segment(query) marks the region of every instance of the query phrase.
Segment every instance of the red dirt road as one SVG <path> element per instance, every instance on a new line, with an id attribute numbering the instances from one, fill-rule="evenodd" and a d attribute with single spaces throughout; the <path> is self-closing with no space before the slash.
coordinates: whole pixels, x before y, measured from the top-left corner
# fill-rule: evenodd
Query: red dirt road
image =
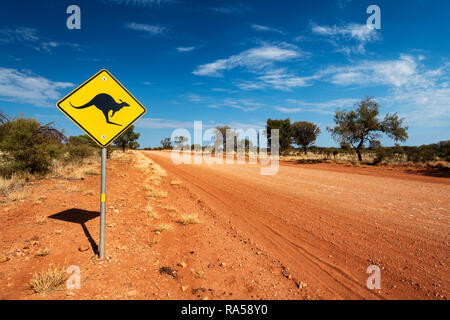
<path id="1" fill-rule="evenodd" d="M 388 170 L 380 168 L 380 176 L 373 173 L 367 174 L 360 168 L 332 169 L 306 165 L 302 166 L 282 165 L 275 176 L 261 176 L 258 165 L 175 165 L 171 160 L 169 152 L 144 152 L 159 164 L 173 177 L 178 177 L 184 185 L 215 213 L 215 217 L 230 225 L 236 232 L 256 243 L 261 252 L 271 257 L 289 269 L 292 276 L 307 283 L 310 290 L 316 298 L 337 299 L 447 299 L 449 295 L 449 276 L 450 186 L 447 178 L 436 178 L 416 176 L 412 180 L 410 175 L 397 173 L 390 175 Z M 366 286 L 367 275 L 366 270 L 372 264 L 381 268 L 381 290 L 369 290 Z"/>

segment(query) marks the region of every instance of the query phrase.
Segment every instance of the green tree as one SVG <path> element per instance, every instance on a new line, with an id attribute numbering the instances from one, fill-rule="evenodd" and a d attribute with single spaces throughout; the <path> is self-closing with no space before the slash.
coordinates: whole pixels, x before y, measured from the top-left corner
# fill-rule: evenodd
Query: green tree
<path id="1" fill-rule="evenodd" d="M 238 134 L 228 126 L 216 126 L 215 131 L 215 148 L 217 149 L 222 146 L 224 152 L 228 152 L 226 147 L 227 141 L 230 141 L 230 143 L 233 143 L 233 150 L 236 150 L 237 146 L 237 142 Z M 222 145 L 219 144 L 220 141 L 222 141 Z"/>
<path id="2" fill-rule="evenodd" d="M 297 145 L 303 147 L 305 155 L 307 152 L 308 148 L 312 146 L 315 142 L 317 138 L 321 131 L 319 127 L 315 124 L 310 122 L 302 121 L 297 121 L 292 124 L 293 138 Z"/>
<path id="3" fill-rule="evenodd" d="M 0 127 L 0 149 L 2 152 L 2 175 L 8 176 L 15 172 L 22 171 L 26 171 L 32 173 L 45 173 L 49 171 L 52 165 L 52 161 L 62 155 L 63 149 L 62 140 L 65 139 L 64 135 L 49 124 L 43 125 L 33 119 L 19 118 L 11 121 L 7 120 Z"/>
<path id="4" fill-rule="evenodd" d="M 182 147 L 188 140 L 188 138 L 183 136 L 175 136 L 174 139 L 174 143 L 175 143 L 177 147 Z"/>
<path id="5" fill-rule="evenodd" d="M 140 133 L 138 133 L 134 132 L 134 126 L 132 125 L 122 134 L 116 139 L 114 140 L 113 144 L 116 146 L 121 148 L 124 153 L 127 148 L 131 149 L 135 149 L 139 148 L 139 143 L 136 141 L 140 138 Z"/>
<path id="6" fill-rule="evenodd" d="M 272 119 L 268 118 L 266 125 L 266 133 L 269 145 L 272 143 L 271 138 L 271 129 L 279 129 L 279 139 L 280 151 L 284 151 L 290 148 L 292 141 L 292 135 L 293 137 L 291 123 L 289 118 L 280 120 L 276 119 Z"/>
<path id="7" fill-rule="evenodd" d="M 327 129 L 332 135 L 335 140 L 342 144 L 350 144 L 357 153 L 359 161 L 362 161 L 361 150 L 366 144 L 375 143 L 383 134 L 396 141 L 405 141 L 408 137 L 407 131 L 408 127 L 403 126 L 403 119 L 399 119 L 397 113 L 391 114 L 388 113 L 382 121 L 378 118 L 379 112 L 379 104 L 371 97 L 367 97 L 356 105 L 356 109 L 348 111 L 336 111 L 334 118 L 336 125 L 334 128 L 327 127 Z"/>
<path id="8" fill-rule="evenodd" d="M 69 137 L 68 142 L 66 146 L 70 159 L 80 161 L 83 159 L 93 155 L 96 150 L 96 143 L 87 135 L 81 135 L 77 136 L 73 136 Z"/>
<path id="9" fill-rule="evenodd" d="M 160 141 L 161 145 L 162 145 L 162 149 L 167 150 L 167 149 L 171 149 L 173 148 L 171 142 L 171 138 L 167 137 Z"/>

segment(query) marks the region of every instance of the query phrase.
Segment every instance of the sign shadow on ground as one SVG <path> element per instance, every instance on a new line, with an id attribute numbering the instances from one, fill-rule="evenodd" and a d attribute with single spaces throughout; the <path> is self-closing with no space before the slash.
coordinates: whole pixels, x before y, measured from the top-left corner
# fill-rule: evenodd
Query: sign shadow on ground
<path id="1" fill-rule="evenodd" d="M 100 216 L 99 211 L 91 211 L 75 208 L 71 208 L 73 209 L 68 209 L 52 215 L 48 217 L 48 218 L 62 221 L 76 223 L 80 224 L 93 250 L 96 255 L 98 254 L 98 245 L 92 237 L 90 233 L 85 224 L 87 222 Z"/>

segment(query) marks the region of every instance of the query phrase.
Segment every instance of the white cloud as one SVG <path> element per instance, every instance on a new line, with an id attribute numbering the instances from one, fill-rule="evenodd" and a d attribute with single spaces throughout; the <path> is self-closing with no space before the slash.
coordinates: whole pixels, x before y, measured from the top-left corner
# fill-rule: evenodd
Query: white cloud
<path id="1" fill-rule="evenodd" d="M 38 34 L 38 30 L 33 28 L 19 27 L 14 29 L 7 27 L 0 30 L 0 44 L 15 43 L 23 43 L 30 46 L 36 50 L 40 51 L 44 51 L 48 53 L 52 53 L 54 48 L 63 47 L 69 47 L 75 49 L 80 50 L 84 48 L 84 46 L 75 43 L 65 42 L 60 42 L 41 37 Z"/>
<path id="2" fill-rule="evenodd" d="M 412 89 L 400 90 L 396 92 L 390 97 L 391 101 L 400 107 L 400 116 L 405 118 L 408 124 L 412 124 L 427 127 L 446 127 L 450 126 L 450 88 L 446 87 L 444 83 L 440 86 L 427 88 L 425 89 Z"/>
<path id="3" fill-rule="evenodd" d="M 190 129 L 194 127 L 194 121 L 184 121 L 174 120 L 159 118 L 142 118 L 134 125 L 139 128 L 156 129 L 172 129 L 183 128 Z M 227 125 L 234 129 L 243 129 L 245 130 L 250 128 L 259 129 L 263 129 L 265 126 L 265 124 L 261 122 L 249 123 L 245 123 L 237 121 L 232 121 L 228 123 L 224 123 L 212 121 L 208 121 L 208 123 L 202 120 L 202 128 L 214 128 L 217 126 L 222 126 Z"/>
<path id="4" fill-rule="evenodd" d="M 219 59 L 211 63 L 200 65 L 193 72 L 193 74 L 201 76 L 221 76 L 224 71 L 233 69 L 237 67 L 242 67 L 252 71 L 259 70 L 271 65 L 275 62 L 285 61 L 300 57 L 303 53 L 301 52 L 294 46 L 283 43 L 278 45 L 264 45 L 260 47 L 254 48 L 241 52 L 240 54 L 231 56 L 225 59 Z"/>
<path id="5" fill-rule="evenodd" d="M 269 88 L 274 88 L 279 90 L 288 91 L 294 88 L 310 86 L 312 84 L 311 81 L 315 77 L 300 77 L 290 73 L 287 69 L 283 68 L 276 69 L 270 69 L 260 76 L 256 77 L 256 80 L 237 83 L 238 87 L 243 90 L 253 90 Z"/>
<path id="6" fill-rule="evenodd" d="M 228 98 L 223 100 L 223 102 L 211 104 L 208 106 L 212 108 L 229 107 L 241 110 L 245 112 L 257 110 L 263 106 L 263 104 L 246 99 L 236 99 Z"/>
<path id="7" fill-rule="evenodd" d="M 275 109 L 283 113 L 296 113 L 304 111 L 306 111 L 302 108 L 291 108 L 276 106 Z"/>
<path id="8" fill-rule="evenodd" d="M 269 86 L 281 90 L 289 90 L 293 88 L 309 86 L 310 85 L 309 80 L 312 78 L 308 77 L 299 77 L 294 75 L 290 73 L 285 69 L 275 69 L 277 70 L 272 70 L 268 72 L 264 75 L 258 77 L 258 79 L 262 81 L 265 86 Z"/>
<path id="9" fill-rule="evenodd" d="M 163 27 L 156 25 L 143 24 L 139 23 L 131 22 L 132 23 L 127 23 L 125 24 L 126 28 L 133 30 L 140 31 L 147 33 L 149 35 L 155 36 L 156 35 L 160 35 L 166 32 L 168 30 L 164 27 Z"/>
<path id="10" fill-rule="evenodd" d="M 450 63 L 446 63 L 437 69 L 431 69 L 423 65 L 424 56 L 401 55 L 398 59 L 379 61 L 363 61 L 349 66 L 339 67 L 329 67 L 315 74 L 315 78 L 341 86 L 366 87 L 373 87 L 382 86 L 388 88 L 388 95 L 381 98 L 385 106 L 395 106 L 401 116 L 406 118 L 407 122 L 425 126 L 448 126 L 450 122 L 450 89 L 448 85 L 448 81 L 450 74 Z"/>
<path id="11" fill-rule="evenodd" d="M 323 114 L 333 114 L 337 108 L 347 107 L 351 107 L 360 100 L 357 99 L 336 99 L 328 101 L 322 102 L 308 102 L 303 100 L 293 99 L 287 99 L 286 101 L 291 105 L 295 105 L 295 107 L 282 107 L 278 106 L 274 108 L 283 113 L 288 113 L 309 112 Z"/>
<path id="12" fill-rule="evenodd" d="M 206 105 L 210 108 L 214 108 L 216 109 L 224 107 L 229 107 L 247 112 L 250 111 L 254 111 L 264 106 L 264 104 L 257 102 L 250 99 L 237 99 L 231 98 L 219 99 L 209 96 L 201 96 L 197 94 L 190 94 L 186 97 L 192 102 Z"/>
<path id="13" fill-rule="evenodd" d="M 55 105 L 58 99 L 62 97 L 60 90 L 75 86 L 74 84 L 66 82 L 55 82 L 29 72 L 0 67 L 0 100 L 22 103 L 26 103 L 34 105 L 47 107 Z"/>
<path id="14" fill-rule="evenodd" d="M 180 121 L 167 119 L 157 118 L 142 118 L 138 122 L 137 121 L 135 126 L 140 128 L 157 129 L 165 129 L 186 128 L 193 128 L 194 122 L 184 121 Z"/>
<path id="15" fill-rule="evenodd" d="M 363 41 L 372 41 L 377 39 L 377 35 L 374 29 L 370 29 L 364 24 L 359 24 L 352 23 L 342 26 L 337 26 L 335 25 L 331 27 L 327 26 L 323 26 L 312 24 L 312 29 L 313 33 L 339 38 L 352 39 Z"/>
<path id="16" fill-rule="evenodd" d="M 370 29 L 364 24 L 348 23 L 350 24 L 339 26 L 336 25 L 332 26 L 323 26 L 312 23 L 311 25 L 311 29 L 314 34 L 325 36 L 331 43 L 337 47 L 339 51 L 349 54 L 353 52 L 364 54 L 366 50 L 365 47 L 366 43 L 380 39 L 376 29 Z M 342 45 L 341 42 L 348 42 L 350 41 L 356 41 L 357 45 L 352 46 L 346 45 Z"/>
<path id="17" fill-rule="evenodd" d="M 178 47 L 175 49 L 179 52 L 188 52 L 192 51 L 196 49 L 196 47 L 192 46 L 190 47 Z"/>
<path id="18" fill-rule="evenodd" d="M 198 103 L 206 101 L 206 100 L 211 98 L 207 97 L 204 97 L 197 94 L 189 94 L 188 97 L 189 100 L 193 102 Z"/>
<path id="19" fill-rule="evenodd" d="M 15 29 L 12 29 L 8 27 L 5 28 L 1 29 L 0 30 L 0 43 L 21 42 L 34 42 L 39 40 L 39 38 L 37 34 L 38 32 L 36 29 L 24 27 L 19 27 Z"/>
<path id="20" fill-rule="evenodd" d="M 272 32 L 282 34 L 284 34 L 284 32 L 278 29 L 262 25 L 254 24 L 251 25 L 251 26 L 254 30 L 264 32 Z"/>
<path id="21" fill-rule="evenodd" d="M 338 85 L 357 85 L 361 86 L 374 85 L 384 85 L 396 87 L 411 86 L 416 86 L 425 87 L 429 85 L 431 81 L 443 71 L 441 70 L 426 70 L 420 67 L 416 58 L 408 55 L 401 55 L 399 59 L 394 60 L 376 61 L 363 61 L 349 66 L 341 67 L 329 67 L 317 73 L 316 76 Z"/>

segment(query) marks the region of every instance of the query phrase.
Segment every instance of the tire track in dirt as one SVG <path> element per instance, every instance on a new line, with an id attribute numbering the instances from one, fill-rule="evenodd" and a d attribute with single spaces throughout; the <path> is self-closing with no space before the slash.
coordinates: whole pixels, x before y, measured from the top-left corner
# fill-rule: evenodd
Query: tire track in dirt
<path id="1" fill-rule="evenodd" d="M 199 196 L 216 212 L 219 219 L 227 220 L 252 239 L 264 250 L 290 269 L 294 275 L 318 291 L 319 297 L 354 299 L 413 298 L 429 296 L 433 288 L 425 288 L 425 284 L 437 281 L 445 283 L 443 290 L 445 294 L 449 288 L 442 272 L 435 276 L 427 274 L 425 279 L 418 279 L 423 283 L 419 291 L 404 284 L 404 279 L 408 280 L 408 274 L 402 273 L 400 260 L 407 258 L 409 250 L 413 251 L 411 244 L 422 241 L 427 247 L 431 244 L 433 255 L 439 254 L 438 260 L 445 260 L 445 239 L 441 238 L 449 222 L 446 215 L 444 228 L 430 233 L 412 234 L 411 230 L 416 230 L 425 219 L 416 216 L 416 225 L 405 225 L 404 219 L 394 218 L 387 219 L 372 212 L 384 203 L 370 190 L 366 191 L 364 196 L 356 200 L 354 196 L 358 191 L 358 186 L 350 188 L 347 181 L 373 179 L 377 178 L 345 173 L 333 173 L 342 179 L 332 183 L 322 183 L 322 175 L 329 176 L 330 172 L 292 167 L 281 170 L 276 178 L 261 178 L 257 166 L 243 165 L 222 165 L 218 166 L 196 165 L 174 165 L 170 158 L 170 153 L 162 152 L 146 153 L 165 169 L 186 181 Z M 383 267 L 384 289 L 380 292 L 369 290 L 365 287 L 368 275 L 364 271 L 370 264 L 367 257 L 374 256 L 377 264 Z M 296 173 L 309 177 L 309 190 L 296 192 L 288 188 L 298 183 Z M 337 190 L 341 199 L 335 199 L 326 190 Z M 383 183 L 388 182 L 395 187 L 399 180 L 383 178 Z M 417 263 L 413 266 L 407 266 L 411 271 L 418 269 Z M 432 228 L 438 222 L 434 220 L 429 222 Z M 439 201 L 439 195 L 434 197 L 434 202 Z M 387 286 L 395 291 L 386 292 Z M 303 193 L 312 196 L 310 201 Z M 399 248 L 398 241 L 406 246 Z M 436 204 L 423 203 L 425 207 Z M 402 183 L 418 183 L 403 180 Z M 380 199 L 388 196 L 381 193 Z M 398 232 L 391 235 L 393 228 Z M 435 187 L 427 185 L 423 189 Z M 396 236 L 396 241 L 388 239 Z M 369 181 L 370 185 L 377 181 Z M 444 184 L 440 188 L 448 188 Z M 444 205 L 448 203 L 444 197 Z M 427 260 L 427 268 L 431 262 Z"/>

